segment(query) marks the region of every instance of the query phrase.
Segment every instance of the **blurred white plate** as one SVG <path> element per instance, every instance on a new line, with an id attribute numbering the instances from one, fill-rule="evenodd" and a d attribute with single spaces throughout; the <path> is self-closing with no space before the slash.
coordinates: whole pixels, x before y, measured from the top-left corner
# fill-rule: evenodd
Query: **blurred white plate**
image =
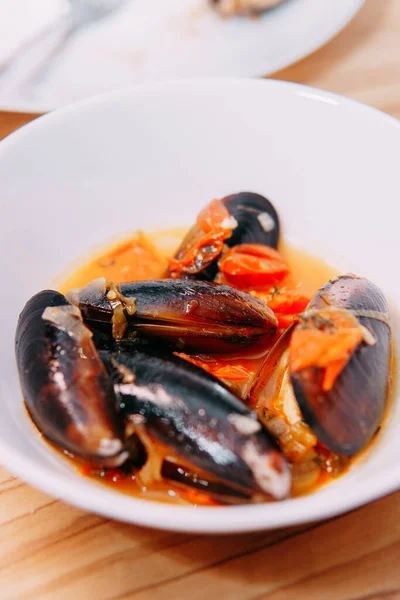
<path id="1" fill-rule="evenodd" d="M 52 284 L 53 278 L 78 256 L 86 256 L 90 248 L 128 230 L 189 226 L 209 199 L 245 189 L 255 190 L 271 199 L 280 213 L 285 238 L 315 255 L 320 256 L 339 269 L 367 276 L 383 289 L 393 306 L 400 307 L 400 281 L 394 264 L 399 253 L 399 186 L 400 124 L 395 119 L 354 101 L 304 86 L 274 81 L 241 79 L 149 84 L 99 97 L 39 118 L 0 143 L 0 249 L 3 292 L 0 296 L 0 460 L 9 469 L 44 491 L 88 510 L 125 521 L 173 530 L 209 532 L 237 532 L 281 527 L 329 517 L 353 508 L 400 488 L 400 404 L 397 400 L 379 437 L 345 475 L 311 495 L 276 503 L 220 508 L 170 506 L 134 499 L 85 479 L 42 440 L 26 415 L 15 369 L 14 332 L 19 311 L 32 294 Z M 398 356 L 400 345 L 399 309 L 392 316 L 392 330 Z M 400 390 L 395 372 L 395 390 Z"/>
<path id="2" fill-rule="evenodd" d="M 296 61 L 315 50 L 330 39 L 346 25 L 362 5 L 364 0 L 290 0 L 258 19 L 235 18 L 223 20 L 214 13 L 207 0 L 131 0 L 122 10 L 108 19 L 95 25 L 74 39 L 48 74 L 39 84 L 31 88 L 21 85 L 29 65 L 24 61 L 24 68 L 12 72 L 0 82 L 0 109 L 24 110 L 33 112 L 50 110 L 94 94 L 141 82 L 174 78 L 201 77 L 258 76 L 267 75 Z M 65 0 L 3 0 L 0 4 L 0 64 L 11 52 L 50 22 L 65 8 Z M 36 51 L 37 59 L 46 54 L 47 44 Z"/>

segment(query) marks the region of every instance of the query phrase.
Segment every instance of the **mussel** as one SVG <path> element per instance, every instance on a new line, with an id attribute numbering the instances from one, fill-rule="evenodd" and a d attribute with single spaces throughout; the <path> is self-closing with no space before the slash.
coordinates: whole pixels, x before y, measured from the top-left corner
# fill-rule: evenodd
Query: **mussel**
<path id="1" fill-rule="evenodd" d="M 287 464 L 276 444 L 257 419 L 220 381 L 194 365 L 174 355 L 155 353 L 154 349 L 135 345 L 124 350 L 114 342 L 106 345 L 107 331 L 98 330 L 103 349 L 99 353 L 94 345 L 91 331 L 83 322 L 80 310 L 56 291 L 42 291 L 29 301 L 20 316 L 16 334 L 16 355 L 22 390 L 29 413 L 42 434 L 61 449 L 100 467 L 118 467 L 127 462 L 141 469 L 137 478 L 144 484 L 166 477 L 187 485 L 195 486 L 226 502 L 287 497 L 290 490 L 290 476 Z M 148 458 L 143 466 L 143 454 Z"/>
<path id="2" fill-rule="evenodd" d="M 263 244 L 277 249 L 280 233 L 280 225 L 278 215 L 272 203 L 261 195 L 251 192 L 243 192 L 227 196 L 221 200 L 214 200 L 198 215 L 196 223 L 185 237 L 170 264 L 167 277 L 197 279 L 214 280 L 218 272 L 218 260 L 223 252 L 224 246 L 231 248 L 240 244 Z"/>
<path id="3" fill-rule="evenodd" d="M 164 458 L 170 455 L 193 470 L 200 469 L 201 479 L 211 482 L 220 482 L 227 488 L 248 498 L 266 497 L 281 500 L 290 492 L 290 476 L 287 464 L 272 438 L 257 419 L 255 413 L 250 411 L 217 379 L 203 370 L 176 356 L 170 356 L 132 347 L 129 352 L 100 352 L 102 359 L 113 381 L 122 416 L 143 443 L 153 464 L 149 463 L 152 478 L 162 474 L 162 464 L 154 466 L 153 446 L 154 442 L 159 446 L 156 456 L 160 456 L 160 446 L 164 448 Z"/>
<path id="4" fill-rule="evenodd" d="M 135 476 L 136 482 L 144 488 L 152 482 L 165 479 L 206 492 L 214 499 L 228 503 L 284 499 L 291 493 L 298 494 L 318 483 L 322 469 L 340 472 L 351 457 L 365 448 L 380 426 L 387 396 L 390 364 L 391 336 L 387 302 L 379 288 L 366 279 L 351 274 L 333 278 L 317 292 L 304 310 L 307 299 L 294 309 L 293 322 L 270 350 L 279 322 L 269 307 L 252 295 L 218 282 L 227 281 L 249 290 L 256 279 L 249 266 L 251 252 L 258 252 L 255 272 L 281 283 L 289 268 L 275 257 L 274 269 L 257 269 L 262 258 L 265 263 L 278 244 L 280 227 L 275 209 L 265 197 L 245 191 L 213 202 L 203 210 L 170 265 L 170 279 L 115 284 L 99 278 L 83 288 L 71 290 L 66 296 L 50 290 L 38 293 L 26 305 L 18 321 L 16 336 L 16 356 L 21 386 L 28 411 L 41 434 L 64 451 L 100 469 L 117 468 Z M 185 353 L 228 354 L 241 357 L 251 351 L 251 365 L 256 352 L 265 358 L 257 374 L 246 372 L 247 406 L 220 380 L 195 364 L 220 361 L 215 356 L 191 357 Z M 238 274 L 226 269 L 233 254 L 246 254 L 244 274 L 238 285 Z M 238 256 L 230 261 L 238 268 Z"/>
<path id="5" fill-rule="evenodd" d="M 238 225 L 232 232 L 232 236 L 226 240 L 226 246 L 231 247 L 241 244 L 261 244 L 269 246 L 273 248 L 277 248 L 280 235 L 280 224 L 278 215 L 276 210 L 270 201 L 262 195 L 251 192 L 242 192 L 225 197 L 222 201 L 231 216 L 237 221 Z"/>
<path id="6" fill-rule="evenodd" d="M 285 418 L 293 424 L 304 420 L 324 446 L 333 452 L 345 456 L 353 456 L 362 450 L 370 441 L 379 427 L 385 407 L 388 390 L 391 336 L 387 302 L 379 288 L 368 280 L 354 275 L 344 275 L 332 279 L 315 294 L 304 313 L 299 316 L 299 323 L 287 330 L 267 357 L 250 394 L 250 404 L 263 408 L 268 407 L 274 396 L 280 396 Z"/>
<path id="7" fill-rule="evenodd" d="M 112 384 L 92 340 L 91 331 L 83 324 L 79 309 L 70 304 L 63 295 L 51 290 L 40 292 L 28 301 L 19 318 L 16 333 L 16 358 L 22 390 L 26 405 L 34 423 L 47 439 L 76 456 L 104 466 L 117 466 L 123 463 L 128 455 L 124 440 L 124 429 L 117 413 L 117 403 Z"/>
<path id="8" fill-rule="evenodd" d="M 292 386 L 304 418 L 325 446 L 340 454 L 351 456 L 362 450 L 373 437 L 380 425 L 387 397 L 390 361 L 390 347 L 391 335 L 387 301 L 379 288 L 368 280 L 354 275 L 344 275 L 333 279 L 316 293 L 292 336 L 289 349 L 289 362 Z M 309 363 L 305 359 L 298 361 L 299 355 L 309 350 L 303 344 L 314 344 L 314 340 L 320 343 L 320 350 Z M 322 336 L 326 337 L 329 354 L 323 349 Z M 347 338 L 338 341 L 339 354 L 335 351 L 338 334 Z M 347 354 L 340 357 L 340 348 L 347 347 Z"/>
<path id="9" fill-rule="evenodd" d="M 246 348 L 265 347 L 266 343 L 275 335 L 277 324 L 276 317 L 267 306 L 249 294 L 236 290 L 231 287 L 203 281 L 171 280 L 148 281 L 106 286 L 105 280 L 100 278 L 85 288 L 73 290 L 68 295 L 69 300 L 81 309 L 85 322 L 100 322 L 112 324 L 114 337 L 119 340 L 146 339 L 156 338 L 176 350 L 191 350 L 196 352 L 217 353 L 237 353 Z"/>

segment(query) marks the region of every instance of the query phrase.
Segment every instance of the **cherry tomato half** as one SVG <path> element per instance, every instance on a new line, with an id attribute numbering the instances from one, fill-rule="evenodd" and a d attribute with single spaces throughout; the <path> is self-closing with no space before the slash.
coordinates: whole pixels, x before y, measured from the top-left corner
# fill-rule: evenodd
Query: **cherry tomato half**
<path id="1" fill-rule="evenodd" d="M 289 269 L 287 264 L 279 252 L 272 248 L 261 244 L 242 244 L 234 247 L 226 253 L 219 263 L 219 268 L 228 282 L 239 287 L 244 288 L 255 287 L 279 282 L 288 274 Z"/>

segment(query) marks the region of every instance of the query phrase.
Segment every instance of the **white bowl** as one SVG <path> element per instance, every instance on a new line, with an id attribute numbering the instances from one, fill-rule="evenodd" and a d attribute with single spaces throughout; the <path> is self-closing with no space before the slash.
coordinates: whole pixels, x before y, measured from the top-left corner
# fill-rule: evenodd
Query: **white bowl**
<path id="1" fill-rule="evenodd" d="M 70 503 L 124 521 L 173 530 L 207 532 L 237 532 L 280 527 L 328 517 L 360 505 L 400 487 L 400 405 L 396 402 L 385 428 L 372 448 L 342 477 L 312 495 L 278 503 L 235 507 L 201 508 L 170 506 L 132 499 L 84 479 L 42 441 L 25 414 L 15 368 L 13 341 L 17 315 L 30 295 L 51 284 L 54 277 L 79 255 L 87 255 L 88 249 L 114 235 L 141 228 L 148 229 L 191 224 L 198 211 L 209 199 L 249 188 L 269 197 L 280 211 L 286 238 L 344 271 L 354 271 L 375 281 L 386 293 L 392 304 L 400 303 L 400 283 L 396 263 L 398 256 L 400 125 L 391 117 L 352 101 L 308 87 L 274 81 L 216 80 L 147 85 L 95 98 L 38 119 L 9 137 L 0 147 L 2 293 L 0 303 L 2 328 L 0 378 L 1 390 L 0 459 L 6 467 L 31 484 Z M 399 319 L 393 313 L 393 334 L 399 346 Z"/>

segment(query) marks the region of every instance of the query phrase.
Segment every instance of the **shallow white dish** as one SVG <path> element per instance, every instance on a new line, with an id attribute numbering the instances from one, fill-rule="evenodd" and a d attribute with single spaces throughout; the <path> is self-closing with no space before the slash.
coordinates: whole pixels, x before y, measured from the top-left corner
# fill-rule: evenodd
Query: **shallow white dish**
<path id="1" fill-rule="evenodd" d="M 173 78 L 258 76 L 267 75 L 300 59 L 320 47 L 346 26 L 365 0 L 290 0 L 256 20 L 243 18 L 221 19 L 211 8 L 208 0 L 133 0 L 110 18 L 93 26 L 72 40 L 52 70 L 48 71 L 40 83 L 31 87 L 22 85 L 35 64 L 39 64 L 48 51 L 52 37 L 33 50 L 0 84 L 0 108 L 38 112 L 50 110 L 101 92 L 111 91 L 123 86 L 149 81 Z M 66 4 L 60 0 L 2 0 L 0 8 L 0 64 L 17 48 L 57 17 Z"/>
<path id="2" fill-rule="evenodd" d="M 387 425 L 372 448 L 344 476 L 312 495 L 279 503 L 221 508 L 174 507 L 132 499 L 84 479 L 42 441 L 25 414 L 15 368 L 13 342 L 15 325 L 19 311 L 32 294 L 49 285 L 69 263 L 98 243 L 140 227 L 150 229 L 191 224 L 200 207 L 212 198 L 248 188 L 270 197 L 281 215 L 286 238 L 343 270 L 367 276 L 384 289 L 393 307 L 400 303 L 400 280 L 392 275 L 398 251 L 400 123 L 391 117 L 353 101 L 308 87 L 272 81 L 234 80 L 207 80 L 147 85 L 95 98 L 36 120 L 0 143 L 0 250 L 2 261 L 0 395 L 0 462 L 34 486 L 85 509 L 130 522 L 181 531 L 234 532 L 273 528 L 324 518 L 351 509 L 400 487 L 400 403 L 396 401 Z M 393 333 L 398 349 L 400 325 L 394 310 Z"/>

